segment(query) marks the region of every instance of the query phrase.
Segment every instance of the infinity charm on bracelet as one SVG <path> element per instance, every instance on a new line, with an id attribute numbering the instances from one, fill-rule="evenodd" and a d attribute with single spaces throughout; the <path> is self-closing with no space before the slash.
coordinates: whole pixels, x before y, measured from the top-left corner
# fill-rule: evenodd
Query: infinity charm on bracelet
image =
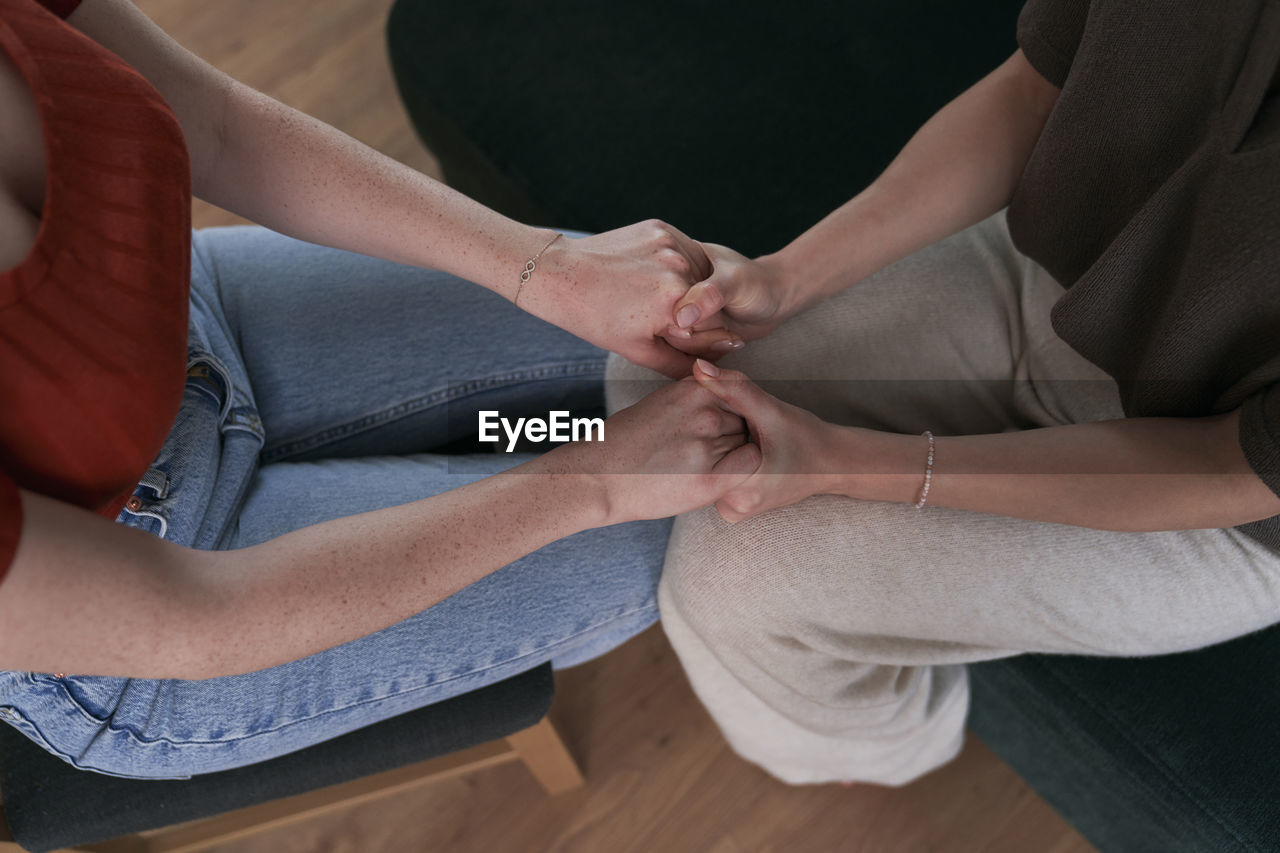
<path id="1" fill-rule="evenodd" d="M 527 261 L 524 271 L 520 274 L 520 283 L 517 288 L 513 301 L 513 304 L 518 307 L 519 300 L 524 284 L 528 282 L 532 274 L 536 268 L 536 262 L 544 251 L 563 235 L 557 231 L 555 235 L 531 259 Z"/>

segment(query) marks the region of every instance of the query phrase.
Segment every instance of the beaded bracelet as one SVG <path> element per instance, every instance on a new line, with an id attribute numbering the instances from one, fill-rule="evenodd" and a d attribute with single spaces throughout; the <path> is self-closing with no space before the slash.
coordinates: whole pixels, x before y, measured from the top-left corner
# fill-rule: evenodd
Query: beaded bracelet
<path id="1" fill-rule="evenodd" d="M 929 446 L 924 483 L 919 497 L 917 501 L 914 505 L 916 509 L 921 509 L 925 504 L 930 489 L 932 472 L 935 455 L 935 442 L 933 433 L 927 430 L 922 434 L 927 437 L 929 442 Z"/>
<path id="2" fill-rule="evenodd" d="M 547 249 L 557 240 L 564 235 L 560 232 L 556 232 L 555 236 L 550 239 L 526 264 L 520 276 L 520 283 L 518 286 L 512 303 L 517 307 L 522 290 L 524 286 L 529 280 L 536 267 L 536 262 Z"/>

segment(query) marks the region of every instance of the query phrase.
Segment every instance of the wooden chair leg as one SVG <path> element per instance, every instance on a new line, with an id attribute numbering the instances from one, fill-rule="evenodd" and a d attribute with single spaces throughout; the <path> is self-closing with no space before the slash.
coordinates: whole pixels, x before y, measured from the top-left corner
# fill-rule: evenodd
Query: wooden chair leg
<path id="1" fill-rule="evenodd" d="M 538 724 L 507 737 L 507 741 L 518 754 L 530 771 L 549 794 L 558 794 L 581 786 L 584 780 L 580 769 L 548 717 L 544 717 Z"/>
<path id="2" fill-rule="evenodd" d="M 578 766 L 549 719 L 544 717 L 538 724 L 507 737 L 506 744 L 495 741 L 427 761 L 299 795 L 254 806 L 144 836 L 132 836 L 78 846 L 75 850 L 97 853 L 187 853 L 291 823 L 334 808 L 347 807 L 451 775 L 514 760 L 521 760 L 549 794 L 556 794 L 581 786 L 584 780 Z M 16 853 L 22 849 L 12 841 L 0 804 L 0 853 Z"/>

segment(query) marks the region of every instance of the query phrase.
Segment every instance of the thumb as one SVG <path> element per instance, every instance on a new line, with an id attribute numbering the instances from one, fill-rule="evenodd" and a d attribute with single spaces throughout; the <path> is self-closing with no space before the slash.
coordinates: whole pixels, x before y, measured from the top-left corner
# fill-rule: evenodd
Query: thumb
<path id="1" fill-rule="evenodd" d="M 700 385 L 714 394 L 737 414 L 750 422 L 754 422 L 769 409 L 773 398 L 739 371 L 721 368 L 699 357 L 695 362 L 694 377 Z"/>
<path id="2" fill-rule="evenodd" d="M 713 317 L 728 301 L 725 289 L 728 282 L 720 281 L 714 274 L 709 278 L 692 286 L 686 292 L 676 303 L 673 310 L 675 325 L 680 328 L 691 328 L 697 323 Z"/>

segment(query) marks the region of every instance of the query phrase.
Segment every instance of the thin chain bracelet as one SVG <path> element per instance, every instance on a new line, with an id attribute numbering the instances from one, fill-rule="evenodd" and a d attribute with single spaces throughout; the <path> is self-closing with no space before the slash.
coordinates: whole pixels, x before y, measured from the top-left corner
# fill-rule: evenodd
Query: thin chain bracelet
<path id="1" fill-rule="evenodd" d="M 554 236 L 526 263 L 525 267 L 520 276 L 520 283 L 517 288 L 513 302 L 517 308 L 519 299 L 524 286 L 529 280 L 536 267 L 536 262 L 547 249 L 557 240 L 564 235 L 557 231 Z"/>
<path id="2" fill-rule="evenodd" d="M 926 430 L 922 435 L 927 436 L 929 443 L 929 448 L 924 481 L 920 496 L 914 505 L 916 509 L 921 509 L 925 504 L 930 489 L 932 472 L 935 455 L 935 442 L 933 432 Z"/>

